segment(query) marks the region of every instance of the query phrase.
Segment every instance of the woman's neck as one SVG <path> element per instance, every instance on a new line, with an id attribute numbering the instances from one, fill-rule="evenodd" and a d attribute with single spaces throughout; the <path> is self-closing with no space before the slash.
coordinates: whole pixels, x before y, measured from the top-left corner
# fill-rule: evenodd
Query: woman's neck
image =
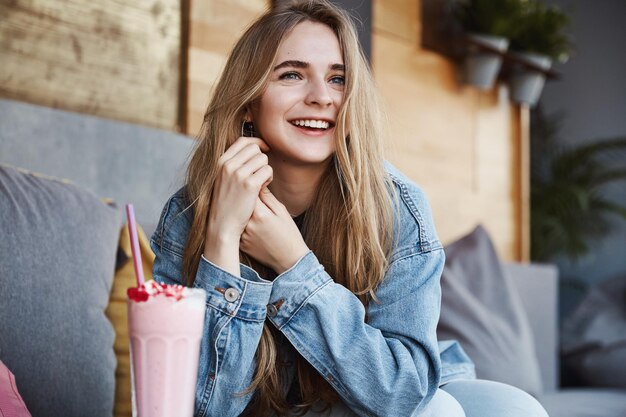
<path id="1" fill-rule="evenodd" d="M 269 185 L 269 189 L 281 203 L 285 205 L 289 213 L 293 216 L 301 215 L 310 206 L 320 180 L 323 174 L 326 169 L 326 165 L 313 165 L 297 166 L 285 164 L 271 164 L 274 171 L 272 183 Z"/>

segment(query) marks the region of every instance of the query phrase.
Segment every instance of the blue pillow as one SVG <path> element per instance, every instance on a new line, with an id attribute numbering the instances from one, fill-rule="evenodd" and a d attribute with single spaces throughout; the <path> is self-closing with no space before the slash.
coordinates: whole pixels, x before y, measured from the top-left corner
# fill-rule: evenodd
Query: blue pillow
<path id="1" fill-rule="evenodd" d="M 114 330 L 103 312 L 107 305 L 114 272 L 117 246 L 122 219 L 120 211 L 103 203 L 91 193 L 68 183 L 27 173 L 14 168 L 0 165 L 0 360 L 10 368 L 19 382 L 21 396 L 33 416 L 73 416 L 110 417 L 113 411 L 115 380 Z"/>

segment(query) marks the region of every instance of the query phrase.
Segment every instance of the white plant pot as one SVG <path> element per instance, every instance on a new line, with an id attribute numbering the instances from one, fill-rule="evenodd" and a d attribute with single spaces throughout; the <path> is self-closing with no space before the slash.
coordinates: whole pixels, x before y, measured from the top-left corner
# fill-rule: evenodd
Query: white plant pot
<path id="1" fill-rule="evenodd" d="M 482 90 L 487 90 L 492 88 L 497 77 L 502 63 L 502 59 L 501 55 L 484 50 L 477 46 L 471 44 L 464 63 L 464 74 L 465 82 L 474 86 Z M 507 50 L 509 42 L 506 38 L 480 34 L 470 34 L 467 36 L 477 43 L 485 45 L 504 53 Z"/>
<path id="2" fill-rule="evenodd" d="M 515 103 L 522 104 L 528 104 L 531 108 L 536 105 L 542 92 L 546 80 L 546 76 L 543 72 L 531 69 L 519 64 L 513 68 L 512 73 L 509 79 L 509 85 L 511 93 L 511 98 Z M 551 58 L 543 55 L 528 53 L 516 53 L 515 56 L 520 59 L 535 65 L 542 69 L 547 70 L 551 68 L 552 62 Z"/>

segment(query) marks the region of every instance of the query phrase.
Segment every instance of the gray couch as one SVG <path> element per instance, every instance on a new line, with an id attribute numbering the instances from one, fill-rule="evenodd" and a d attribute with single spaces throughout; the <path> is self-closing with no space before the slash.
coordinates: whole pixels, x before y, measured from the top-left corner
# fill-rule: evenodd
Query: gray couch
<path id="1" fill-rule="evenodd" d="M 479 225 L 473 231 L 446 246 L 446 264 L 442 277 L 442 302 L 441 315 L 437 331 L 440 339 L 458 339 L 476 366 L 476 373 L 479 378 L 503 382 L 525 390 L 539 399 L 552 417 L 626 417 L 626 391 L 607 388 L 587 387 L 575 389 L 561 389 L 559 382 L 558 283 L 558 269 L 552 265 L 524 264 L 514 263 L 504 264 L 500 261 L 487 231 Z"/>
<path id="2" fill-rule="evenodd" d="M 531 325 L 536 346 L 536 351 L 540 366 L 543 388 L 543 392 L 537 396 L 552 417 L 626 417 L 626 391 L 608 388 L 559 388 L 558 322 L 558 269 L 551 265 L 528 265 L 510 264 L 506 267 L 520 295 Z"/>
<path id="3" fill-rule="evenodd" d="M 154 230 L 164 203 L 182 184 L 185 163 L 195 141 L 188 137 L 174 133 L 7 100 L 0 100 L 0 359 L 15 376 L 18 389 L 33 416 L 71 416 L 111 417 L 115 400 L 117 417 L 130 416 L 128 401 L 121 408 L 114 393 L 119 379 L 128 380 L 128 372 L 121 376 L 113 347 L 117 337 L 107 316 L 115 268 L 127 260 L 118 250 L 126 203 L 134 203 L 137 221 L 149 236 Z M 53 178 L 17 171 L 14 167 L 44 174 Z M 100 199 L 112 200 L 117 206 L 105 205 Z M 122 369 L 129 369 L 127 363 L 121 363 Z M 124 318 L 112 317 L 119 323 Z"/>
<path id="4" fill-rule="evenodd" d="M 53 183 L 47 190 L 57 187 L 71 198 L 87 190 L 99 197 L 108 197 L 118 202 L 117 216 L 113 216 L 104 228 L 120 227 L 122 204 L 129 202 L 135 203 L 138 221 L 149 235 L 155 227 L 160 210 L 167 198 L 181 183 L 186 161 L 194 142 L 182 135 L 6 100 L 0 100 L 0 162 L 57 177 L 70 179 L 80 187 L 74 189 Z M 105 297 L 112 283 L 89 282 L 90 276 L 65 277 L 62 270 L 50 290 L 59 294 L 43 294 L 41 298 L 15 301 L 22 293 L 31 291 L 41 284 L 36 280 L 51 280 L 50 276 L 11 276 L 9 281 L 8 269 L 19 270 L 22 265 L 17 258 L 5 259 L 0 258 L 0 359 L 15 373 L 18 386 L 33 416 L 84 415 L 84 407 L 90 407 L 96 398 L 105 403 L 89 412 L 93 417 L 111 415 L 115 363 L 111 361 L 112 349 L 111 327 L 104 322 L 102 308 L 84 314 L 97 316 L 99 322 L 62 327 L 63 321 L 84 313 L 66 312 L 64 300 L 77 295 L 78 282 L 86 281 L 84 291 L 99 290 Z M 541 372 L 542 392 L 535 393 L 545 405 L 552 417 L 626 417 L 626 393 L 602 389 L 561 390 L 558 386 L 557 325 L 557 270 L 551 266 L 510 264 L 505 267 L 528 317 Z M 50 314 L 68 314 L 66 318 L 50 322 L 51 327 L 60 326 L 57 338 L 45 340 L 48 350 L 58 342 L 68 344 L 50 359 L 46 349 L 36 350 L 32 346 L 41 346 L 40 334 L 29 330 L 26 325 L 17 332 L 7 331 L 25 323 L 19 316 L 41 314 L 41 305 L 53 303 L 63 307 L 49 310 Z M 93 348 L 83 346 L 85 338 L 95 338 L 100 333 L 104 346 L 100 363 L 108 368 L 97 374 L 106 376 L 100 381 L 90 381 L 95 369 L 81 370 L 79 354 L 94 356 Z M 54 246 L 56 235 L 45 235 L 44 240 L 52 242 L 51 257 L 63 250 Z M 39 255 L 28 259 L 28 264 L 42 262 L 43 268 L 51 265 Z M 64 372 L 63 361 L 70 365 L 79 365 L 74 373 Z M 106 233 L 94 229 L 91 235 L 95 240 Z M 51 404 L 50 398 L 64 396 L 68 399 Z M 0 227 L 12 228 L 12 220 L 6 220 Z M 79 385 L 66 383 L 64 379 L 82 381 Z M 36 178 L 23 183 L 23 187 L 30 187 Z M 8 191 L 0 188 L 0 199 Z M 6 334 L 16 335 L 14 340 L 8 340 Z M 113 264 L 114 260 L 107 254 L 107 262 Z M 6 239 L 6 230 L 0 230 L 0 234 Z M 41 381 L 57 381 L 46 385 Z M 59 236 L 68 229 L 59 229 Z M 70 385 L 73 391 L 63 390 Z M 25 339 L 17 334 L 28 334 Z M 86 398 L 81 403 L 76 397 Z M 74 223 L 76 216 L 69 216 Z"/>

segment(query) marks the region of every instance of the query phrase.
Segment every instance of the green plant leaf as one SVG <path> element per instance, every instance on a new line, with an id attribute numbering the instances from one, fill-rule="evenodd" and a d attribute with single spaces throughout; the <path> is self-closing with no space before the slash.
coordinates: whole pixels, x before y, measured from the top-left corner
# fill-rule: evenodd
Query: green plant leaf
<path id="1" fill-rule="evenodd" d="M 626 180 L 626 169 L 617 169 L 597 174 L 596 177 L 591 180 L 591 184 L 595 187 L 605 185 L 612 182 L 622 180 Z"/>

